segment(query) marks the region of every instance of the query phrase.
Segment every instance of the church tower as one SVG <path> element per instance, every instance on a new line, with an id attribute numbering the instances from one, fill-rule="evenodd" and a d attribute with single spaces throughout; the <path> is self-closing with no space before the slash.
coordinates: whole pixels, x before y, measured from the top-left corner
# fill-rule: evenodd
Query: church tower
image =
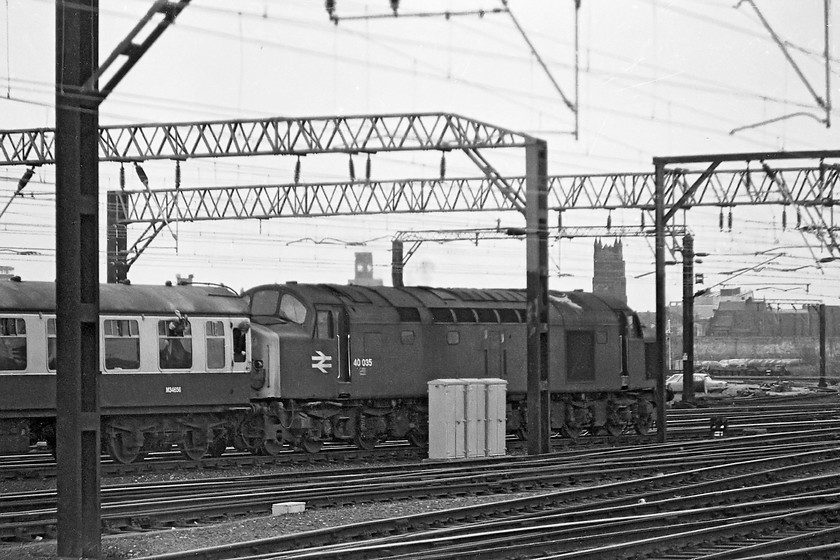
<path id="1" fill-rule="evenodd" d="M 616 240 L 613 245 L 602 244 L 599 238 L 594 243 L 594 260 L 593 291 L 594 295 L 602 295 L 614 297 L 626 304 L 627 300 L 626 286 L 625 265 L 623 257 L 623 248 L 620 240 Z"/>

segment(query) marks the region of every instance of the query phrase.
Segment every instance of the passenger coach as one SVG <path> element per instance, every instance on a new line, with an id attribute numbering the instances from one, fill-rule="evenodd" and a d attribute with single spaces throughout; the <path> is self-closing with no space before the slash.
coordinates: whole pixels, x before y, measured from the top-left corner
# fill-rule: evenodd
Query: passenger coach
<path id="1" fill-rule="evenodd" d="M 141 286 L 109 284 L 100 286 L 100 394 L 103 445 L 115 460 L 125 463 L 140 459 L 146 452 L 178 446 L 187 457 L 197 460 L 207 452 L 221 453 L 230 440 L 238 419 L 249 406 L 250 324 L 243 299 L 226 288 L 194 285 Z M 0 282 L 0 452 L 25 452 L 34 441 L 44 440 L 54 450 L 56 405 L 56 308 L 55 283 L 14 281 Z"/>

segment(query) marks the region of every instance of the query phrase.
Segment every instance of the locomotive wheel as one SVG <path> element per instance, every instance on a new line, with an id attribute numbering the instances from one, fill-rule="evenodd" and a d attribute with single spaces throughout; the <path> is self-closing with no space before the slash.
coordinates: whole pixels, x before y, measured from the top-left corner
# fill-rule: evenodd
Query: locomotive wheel
<path id="1" fill-rule="evenodd" d="M 209 442 L 206 436 L 194 430 L 190 430 L 185 435 L 184 439 L 178 443 L 178 447 L 185 458 L 195 461 L 199 461 L 209 450 Z"/>
<path id="2" fill-rule="evenodd" d="M 561 433 L 563 436 L 573 440 L 576 440 L 580 436 L 582 432 L 582 428 L 579 426 L 564 424 L 561 428 Z"/>
<path id="3" fill-rule="evenodd" d="M 227 439 L 224 435 L 213 439 L 209 446 L 208 450 L 208 454 L 213 457 L 221 457 L 225 451 L 227 447 Z"/>
<path id="4" fill-rule="evenodd" d="M 622 434 L 624 430 L 624 426 L 622 425 L 610 422 L 607 422 L 604 427 L 608 433 L 612 436 L 618 436 Z"/>
<path id="5" fill-rule="evenodd" d="M 265 440 L 262 444 L 262 449 L 266 455 L 275 456 L 279 454 L 284 448 L 284 446 L 282 442 L 274 440 Z"/>
<path id="6" fill-rule="evenodd" d="M 323 446 L 323 441 L 315 439 L 304 438 L 301 442 L 302 448 L 308 453 L 316 453 L 320 452 Z"/>
<path id="7" fill-rule="evenodd" d="M 146 454 L 142 450 L 142 446 L 135 443 L 133 437 L 124 437 L 129 435 L 121 431 L 113 430 L 108 434 L 107 443 L 109 454 L 114 461 L 123 464 L 127 464 L 142 460 Z M 132 440 L 130 444 L 128 440 Z"/>
<path id="8" fill-rule="evenodd" d="M 378 438 L 376 436 L 368 437 L 358 434 L 354 435 L 354 442 L 358 448 L 368 451 L 373 450 L 378 442 Z"/>
<path id="9" fill-rule="evenodd" d="M 635 430 L 638 434 L 643 435 L 648 435 L 652 428 L 654 424 L 654 419 L 651 415 L 646 418 L 639 418 L 634 424 Z"/>
<path id="10" fill-rule="evenodd" d="M 408 442 L 413 446 L 420 448 L 426 448 L 428 445 L 428 433 L 421 433 L 420 431 L 412 429 L 406 435 Z"/>
<path id="11" fill-rule="evenodd" d="M 261 420 L 258 416 L 249 415 L 239 425 L 237 437 L 239 443 L 253 455 L 261 455 L 264 451 L 262 443 L 263 442 Z"/>

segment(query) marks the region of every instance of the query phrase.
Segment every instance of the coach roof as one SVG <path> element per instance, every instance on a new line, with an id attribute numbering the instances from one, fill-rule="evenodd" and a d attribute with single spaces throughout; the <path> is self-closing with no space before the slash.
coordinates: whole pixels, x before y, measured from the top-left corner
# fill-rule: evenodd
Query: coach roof
<path id="1" fill-rule="evenodd" d="M 178 311 L 183 314 L 204 315 L 247 315 L 247 306 L 244 299 L 224 287 L 198 285 L 168 286 L 112 284 L 101 284 L 99 308 L 101 314 L 118 313 L 126 313 L 169 314 Z M 54 313 L 56 309 L 55 283 L 31 281 L 0 281 L 0 312 L 6 313 L 39 312 Z"/>

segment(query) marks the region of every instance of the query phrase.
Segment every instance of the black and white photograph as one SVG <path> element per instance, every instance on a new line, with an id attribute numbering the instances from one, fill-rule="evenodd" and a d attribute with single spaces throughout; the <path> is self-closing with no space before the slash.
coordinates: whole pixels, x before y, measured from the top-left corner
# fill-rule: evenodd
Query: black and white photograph
<path id="1" fill-rule="evenodd" d="M 840 210 L 840 5 L 828 0 L 5 0 L 0 3 L 0 560 L 442 559 L 511 560 L 839 559 L 840 555 Z"/>

